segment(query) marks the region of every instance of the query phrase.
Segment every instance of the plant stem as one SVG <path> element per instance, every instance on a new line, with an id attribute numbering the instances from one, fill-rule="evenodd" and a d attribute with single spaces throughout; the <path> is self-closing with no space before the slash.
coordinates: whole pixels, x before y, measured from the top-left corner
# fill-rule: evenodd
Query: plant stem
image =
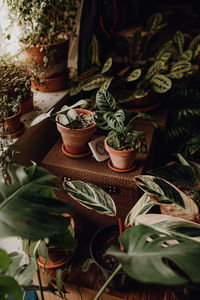
<path id="1" fill-rule="evenodd" d="M 118 219 L 119 229 L 119 234 L 121 235 L 122 234 L 124 230 L 122 221 L 119 217 Z M 120 250 L 123 251 L 124 249 L 124 248 L 120 243 Z"/>
<path id="2" fill-rule="evenodd" d="M 99 298 L 102 294 L 108 285 L 114 277 L 119 271 L 122 267 L 122 264 L 119 264 L 118 266 L 108 279 L 101 288 L 95 297 L 94 300 L 98 300 Z"/>
<path id="3" fill-rule="evenodd" d="M 37 273 L 38 279 L 39 287 L 41 298 L 41 300 L 46 300 L 44 298 L 44 294 L 42 288 L 42 284 L 41 280 L 40 271 L 38 267 L 37 269 Z"/>

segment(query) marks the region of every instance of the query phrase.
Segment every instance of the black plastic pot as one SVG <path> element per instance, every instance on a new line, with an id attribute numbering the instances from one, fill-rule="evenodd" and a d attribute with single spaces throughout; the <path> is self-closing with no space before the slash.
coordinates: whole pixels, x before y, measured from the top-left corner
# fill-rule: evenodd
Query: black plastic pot
<path id="1" fill-rule="evenodd" d="M 90 244 L 90 254 L 93 260 L 98 267 L 103 281 L 104 282 L 109 278 L 118 265 L 118 263 L 115 257 L 110 255 L 104 255 L 108 247 L 114 245 L 119 247 L 118 237 L 119 235 L 119 230 L 118 225 L 109 225 L 111 226 L 104 227 L 97 231 L 93 237 Z M 117 273 L 117 274 L 110 283 L 108 287 L 125 292 L 123 291 L 128 291 L 133 283 L 133 281 L 125 274 L 123 270 Z"/>

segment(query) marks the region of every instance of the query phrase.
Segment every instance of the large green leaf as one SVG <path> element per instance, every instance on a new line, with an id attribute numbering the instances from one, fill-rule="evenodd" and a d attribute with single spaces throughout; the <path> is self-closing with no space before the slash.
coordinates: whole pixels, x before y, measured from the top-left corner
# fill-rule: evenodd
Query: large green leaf
<path id="1" fill-rule="evenodd" d="M 7 270 L 9 266 L 9 262 L 10 260 L 9 255 L 2 249 L 0 249 L 0 271 Z"/>
<path id="2" fill-rule="evenodd" d="M 101 111 L 114 111 L 116 107 L 116 102 L 114 98 L 111 94 L 107 89 L 100 88 L 97 92 L 96 97 L 96 102 L 97 108 Z"/>
<path id="3" fill-rule="evenodd" d="M 125 221 L 125 225 L 128 226 L 133 225 L 135 221 L 137 216 L 142 215 L 148 212 L 155 204 L 156 203 L 152 201 L 148 194 L 144 193 L 143 195 L 136 203 L 126 217 Z"/>
<path id="4" fill-rule="evenodd" d="M 20 287 L 16 281 L 16 280 L 11 277 L 7 276 L 2 276 L 4 277 L 0 277 L 0 299 L 4 300 L 8 300 L 11 298 L 8 296 L 14 296 L 16 299 L 21 300 L 22 298 L 22 291 Z"/>
<path id="5" fill-rule="evenodd" d="M 188 196 L 169 182 L 165 180 L 158 177 L 145 175 L 139 175 L 134 177 L 135 182 L 140 188 L 151 196 L 156 200 L 158 204 L 163 205 L 169 210 L 170 214 L 179 214 L 185 215 L 188 219 L 192 219 L 194 220 L 197 216 L 199 211 L 197 206 L 193 200 Z M 170 210 L 172 203 L 173 205 L 173 210 Z M 168 207 L 164 204 L 170 204 Z"/>
<path id="6" fill-rule="evenodd" d="M 187 238 L 168 234 L 145 225 L 140 224 L 125 231 L 119 238 L 120 242 L 124 248 L 124 252 L 112 247 L 105 253 L 114 255 L 122 265 L 124 271 L 132 278 L 141 282 L 162 284 L 167 285 L 185 284 L 187 282 L 200 282 L 200 275 L 199 271 L 200 265 L 199 255 L 200 247 L 200 242 L 192 241 Z M 170 242 L 176 240 L 176 244 Z"/>
<path id="7" fill-rule="evenodd" d="M 64 203 L 55 199 L 55 197 L 47 197 L 45 191 L 47 190 L 56 188 L 55 184 L 48 182 L 55 177 L 47 171 L 35 165 L 33 165 L 27 169 L 18 165 L 9 165 L 9 172 L 12 178 L 12 184 L 10 185 L 5 184 L 2 176 L 0 179 L 0 237 L 13 236 L 19 236 L 33 240 L 41 239 L 45 237 L 49 237 L 63 232 L 68 225 L 67 219 L 60 214 L 65 213 L 71 213 L 72 209 L 72 205 L 68 203 Z"/>
<path id="8" fill-rule="evenodd" d="M 113 200 L 108 193 L 107 193 L 102 189 L 90 183 L 86 183 L 81 181 L 64 181 L 64 189 L 77 201 L 82 205 L 88 208 L 88 209 L 92 209 L 98 212 L 99 213 L 114 216 L 116 215 L 116 209 L 115 204 Z"/>

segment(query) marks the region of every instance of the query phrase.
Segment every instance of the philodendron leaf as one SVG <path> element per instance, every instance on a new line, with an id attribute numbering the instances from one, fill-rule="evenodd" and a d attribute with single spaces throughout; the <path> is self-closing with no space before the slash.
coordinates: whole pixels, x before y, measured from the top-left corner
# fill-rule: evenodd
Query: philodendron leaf
<path id="1" fill-rule="evenodd" d="M 172 86 L 172 82 L 171 79 L 166 76 L 162 74 L 159 74 L 155 75 L 151 78 L 152 88 L 155 92 L 160 93 L 164 93 L 168 91 L 171 87 Z"/>
<path id="2" fill-rule="evenodd" d="M 22 297 L 23 295 L 21 287 L 19 286 L 16 280 L 11 277 L 7 276 L 3 276 L 2 278 L 0 275 L 0 299 L 5 300 L 11 299 L 7 297 L 9 296 L 13 296 L 18 300 L 22 300 Z"/>
<path id="3" fill-rule="evenodd" d="M 114 98 L 108 90 L 101 88 L 97 91 L 96 98 L 96 104 L 99 110 L 102 111 L 114 111 L 116 107 L 116 102 Z"/>
<path id="4" fill-rule="evenodd" d="M 177 216 L 183 216 L 183 217 L 191 220 L 195 220 L 198 214 L 198 208 L 194 201 L 188 196 L 172 184 L 165 180 L 158 177 L 145 175 L 139 175 L 133 178 L 139 187 L 149 195 L 154 198 L 151 200 L 156 200 L 158 204 L 163 206 L 167 210 L 169 214 Z"/>
<path id="5" fill-rule="evenodd" d="M 109 70 L 112 65 L 112 59 L 110 56 L 110 59 L 109 57 L 103 66 L 102 71 L 101 69 L 101 74 L 105 73 Z"/>
<path id="6" fill-rule="evenodd" d="M 113 200 L 108 193 L 107 193 L 102 189 L 90 183 L 86 183 L 81 181 L 70 181 L 70 182 L 65 180 L 63 184 L 65 190 L 79 203 L 84 206 L 90 209 L 92 209 L 101 214 L 107 214 L 105 215 L 115 216 L 116 214 L 116 209 L 115 204 Z"/>
<path id="7" fill-rule="evenodd" d="M 148 194 L 144 193 L 143 195 L 136 203 L 126 217 L 125 222 L 125 224 L 127 227 L 134 224 L 135 221 L 137 216 L 145 214 L 155 205 L 155 202 L 153 202 Z"/>
<path id="8" fill-rule="evenodd" d="M 128 82 L 134 81 L 138 79 L 141 75 L 141 69 L 136 69 L 134 70 L 127 76 L 125 80 Z"/>
<path id="9" fill-rule="evenodd" d="M 20 237 L 33 240 L 37 240 L 63 232 L 68 224 L 65 217 L 60 214 L 65 213 L 71 213 L 72 209 L 71 204 L 58 201 L 53 193 L 54 196 L 50 197 L 45 196 L 44 190 L 49 190 L 57 189 L 57 186 L 49 181 L 55 177 L 46 170 L 33 164 L 31 167 L 27 168 L 17 165 L 9 165 L 9 172 L 12 178 L 12 184 L 10 185 L 5 184 L 3 178 L 0 176 L 0 237 L 13 236 L 22 236 Z"/>
<path id="10" fill-rule="evenodd" d="M 165 234 L 161 231 L 145 225 L 141 224 L 125 230 L 119 239 L 120 243 L 124 248 L 123 252 L 116 248 L 112 247 L 107 250 L 106 254 L 114 255 L 122 266 L 123 270 L 132 278 L 140 282 L 161 284 L 168 285 L 173 285 L 184 284 L 188 282 L 200 282 L 200 275 L 199 271 L 200 265 L 199 255 L 200 249 L 200 243 L 188 239 L 180 236 Z M 176 240 L 176 244 L 170 242 Z"/>
<path id="11" fill-rule="evenodd" d="M 0 271 L 5 270 L 7 270 L 9 266 L 9 263 L 10 259 L 8 254 L 2 249 L 0 249 Z"/>

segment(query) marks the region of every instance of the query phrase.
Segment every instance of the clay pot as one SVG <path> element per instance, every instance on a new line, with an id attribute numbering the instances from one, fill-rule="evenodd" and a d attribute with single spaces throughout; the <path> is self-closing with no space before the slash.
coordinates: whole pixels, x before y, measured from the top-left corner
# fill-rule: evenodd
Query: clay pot
<path id="1" fill-rule="evenodd" d="M 67 73 L 65 73 L 60 76 L 52 78 L 46 78 L 42 79 L 42 83 L 39 82 L 39 81 L 32 79 L 31 81 L 31 85 L 34 90 L 46 93 L 47 92 L 55 92 L 60 91 L 65 89 L 67 85 L 67 81 L 68 77 Z"/>
<path id="2" fill-rule="evenodd" d="M 107 143 L 107 137 L 104 142 L 105 147 L 107 151 L 109 154 L 111 161 L 113 167 L 120 170 L 128 170 L 134 165 L 135 159 L 137 152 L 135 149 L 123 150 L 116 150 L 110 147 Z"/>
<path id="3" fill-rule="evenodd" d="M 26 100 L 22 102 L 21 101 L 21 106 L 22 114 L 25 114 L 31 111 L 32 109 L 33 111 L 33 94 L 31 93 L 30 97 Z"/>
<path id="4" fill-rule="evenodd" d="M 4 121 L 4 125 L 6 136 L 10 136 L 14 137 L 20 135 L 24 130 L 24 125 L 20 120 L 20 119 L 22 115 L 21 106 L 19 110 L 15 115 L 14 115 L 10 117 L 4 118 L 5 122 Z"/>
<path id="5" fill-rule="evenodd" d="M 62 137 L 63 143 L 66 151 L 72 154 L 78 154 L 87 153 L 89 150 L 88 144 L 97 128 L 96 124 L 95 123 L 90 126 L 90 127 L 78 129 L 71 129 L 66 127 L 62 125 L 57 122 L 57 128 L 60 133 Z M 93 115 L 93 112 L 90 111 L 85 109 L 75 109 L 76 113 L 80 114 L 81 113 L 87 114 L 89 115 Z M 55 120 L 58 121 L 58 115 Z"/>

